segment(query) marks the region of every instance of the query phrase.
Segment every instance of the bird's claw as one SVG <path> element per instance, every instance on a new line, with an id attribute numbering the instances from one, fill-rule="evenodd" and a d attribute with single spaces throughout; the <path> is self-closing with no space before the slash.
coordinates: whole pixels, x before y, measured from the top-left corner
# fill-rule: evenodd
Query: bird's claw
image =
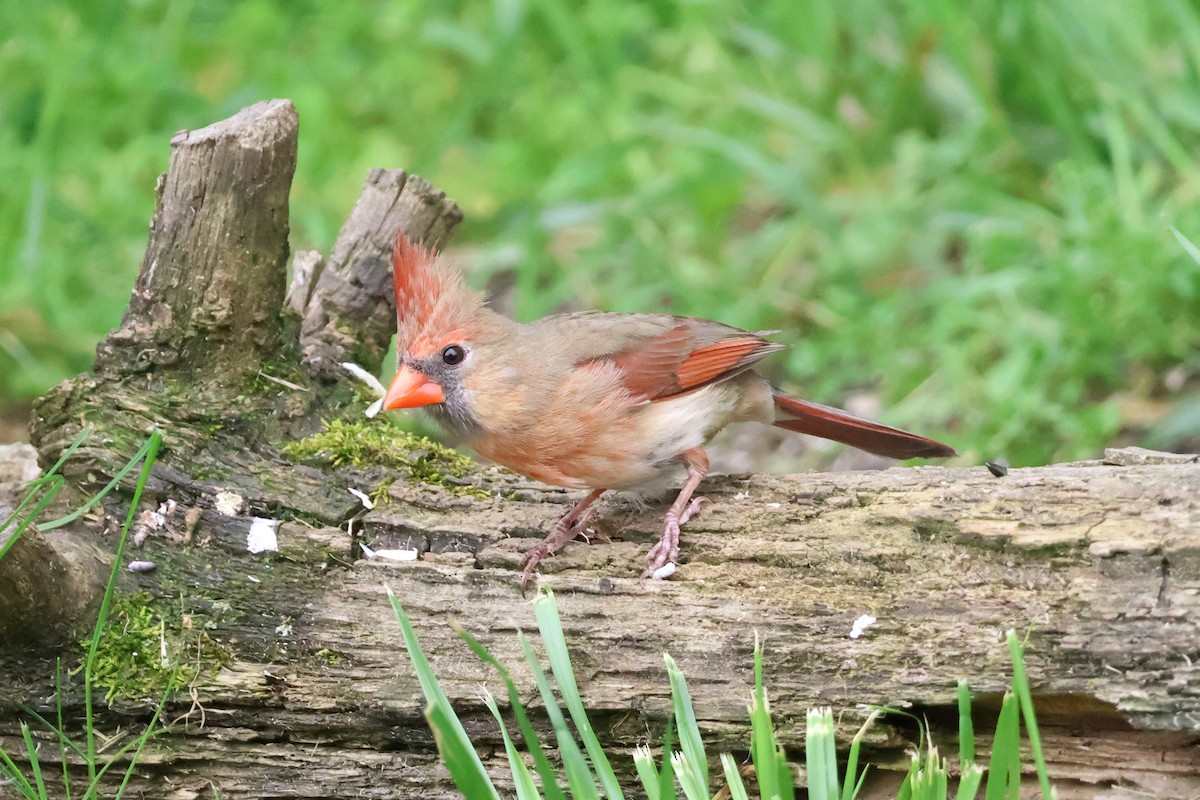
<path id="1" fill-rule="evenodd" d="M 699 511 L 701 504 L 707 501 L 707 497 L 697 497 L 691 499 L 677 517 L 669 511 L 665 521 L 663 535 L 647 554 L 647 566 L 642 579 L 664 580 L 672 576 L 677 568 L 679 549 L 680 527 Z"/>
<path id="2" fill-rule="evenodd" d="M 525 553 L 518 562 L 518 566 L 524 566 L 519 585 L 522 596 L 525 595 L 527 585 L 535 573 L 542 560 L 557 553 L 568 543 L 584 533 L 591 516 L 590 511 L 582 514 L 570 524 L 566 524 L 561 520 L 553 527 L 545 539 Z"/>
<path id="3" fill-rule="evenodd" d="M 690 518 L 699 512 L 701 503 L 708 502 L 707 496 L 699 496 L 691 499 L 681 514 L 678 523 L 679 526 L 685 525 Z"/>
<path id="4" fill-rule="evenodd" d="M 668 564 L 675 564 L 678 558 L 679 550 L 680 522 L 669 514 L 665 522 L 662 538 L 653 546 L 647 555 L 647 566 L 642 578 L 661 579 L 669 576 L 674 570 L 665 570 Z"/>

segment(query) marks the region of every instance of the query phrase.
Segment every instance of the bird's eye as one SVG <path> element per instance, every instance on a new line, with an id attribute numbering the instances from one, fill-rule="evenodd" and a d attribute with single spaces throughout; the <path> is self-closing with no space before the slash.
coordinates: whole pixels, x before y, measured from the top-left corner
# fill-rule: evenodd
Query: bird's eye
<path id="1" fill-rule="evenodd" d="M 444 363 L 451 366 L 457 365 L 462 362 L 465 356 L 465 351 L 461 346 L 455 345 L 450 345 L 443 350 L 441 356 Z"/>

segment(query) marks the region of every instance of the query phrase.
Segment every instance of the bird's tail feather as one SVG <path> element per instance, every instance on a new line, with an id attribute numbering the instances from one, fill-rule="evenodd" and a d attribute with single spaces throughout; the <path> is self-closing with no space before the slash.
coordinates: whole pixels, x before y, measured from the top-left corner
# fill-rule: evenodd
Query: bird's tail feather
<path id="1" fill-rule="evenodd" d="M 956 455 L 956 451 L 947 445 L 922 436 L 852 415 L 839 409 L 803 400 L 773 388 L 773 395 L 776 411 L 775 426 L 840 442 L 876 454 L 897 459 L 943 457 Z"/>

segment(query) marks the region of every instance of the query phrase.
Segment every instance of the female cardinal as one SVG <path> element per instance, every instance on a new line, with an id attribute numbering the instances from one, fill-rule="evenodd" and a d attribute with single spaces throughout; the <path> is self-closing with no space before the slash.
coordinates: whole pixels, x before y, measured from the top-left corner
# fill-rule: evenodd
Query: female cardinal
<path id="1" fill-rule="evenodd" d="M 401 234 L 392 256 L 398 320 L 398 368 L 384 399 L 385 410 L 427 406 L 441 426 L 480 454 L 531 478 L 559 486 L 593 490 L 554 526 L 547 538 L 523 557 L 522 591 L 541 560 L 559 550 L 585 527 L 590 507 L 605 490 L 637 487 L 682 464 L 688 479 L 666 515 L 661 540 L 649 551 L 646 577 L 669 576 L 678 557 L 680 527 L 698 506 L 692 495 L 709 468 L 705 444 L 728 423 L 751 420 L 846 443 L 866 451 L 895 458 L 952 456 L 956 451 L 936 441 L 785 394 L 751 369 L 760 359 L 784 347 L 759 335 L 712 321 L 664 314 L 568 313 L 521 324 L 486 309 L 482 294 L 468 289 L 461 274 L 423 246 L 414 246 Z"/>

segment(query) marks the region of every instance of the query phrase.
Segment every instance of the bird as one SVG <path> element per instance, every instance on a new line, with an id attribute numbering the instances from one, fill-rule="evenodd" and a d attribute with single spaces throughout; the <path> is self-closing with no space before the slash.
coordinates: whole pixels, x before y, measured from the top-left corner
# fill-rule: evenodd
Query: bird
<path id="1" fill-rule="evenodd" d="M 529 478 L 555 486 L 590 490 L 520 562 L 522 593 L 541 562 L 584 532 L 596 502 L 606 490 L 635 490 L 685 468 L 686 480 L 664 517 L 661 537 L 648 553 L 644 578 L 669 578 L 678 563 L 680 529 L 704 499 L 693 496 L 710 468 L 705 445 L 730 422 L 753 421 L 840 442 L 873 453 L 897 459 L 947 457 L 957 453 L 947 444 L 785 393 L 752 369 L 760 360 L 786 347 L 765 337 L 771 332 L 751 332 L 715 321 L 663 313 L 569 312 L 521 324 L 486 307 L 484 298 L 444 256 L 399 234 L 392 256 L 397 320 L 397 367 L 383 400 L 384 410 L 425 408 L 452 438 L 483 456 Z"/>

